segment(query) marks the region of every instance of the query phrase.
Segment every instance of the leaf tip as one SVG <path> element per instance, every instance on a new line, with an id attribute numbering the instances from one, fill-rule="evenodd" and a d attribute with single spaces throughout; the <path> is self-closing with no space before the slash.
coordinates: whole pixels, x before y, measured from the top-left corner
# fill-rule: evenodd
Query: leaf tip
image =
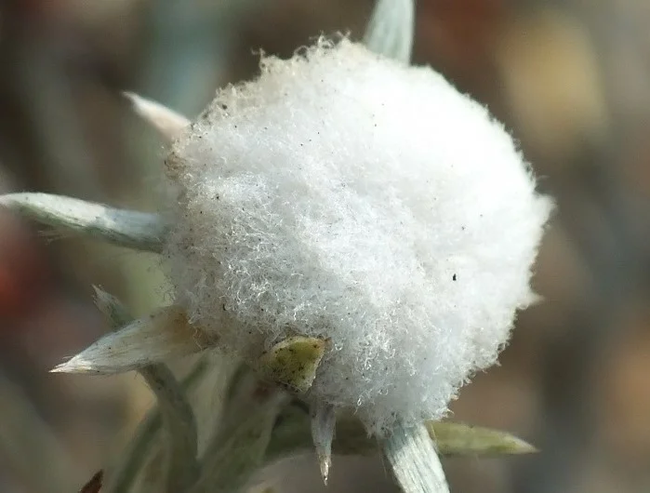
<path id="1" fill-rule="evenodd" d="M 336 410 L 333 406 L 320 400 L 316 400 L 312 403 L 311 410 L 311 429 L 312 437 L 319 463 L 321 476 L 325 485 L 328 483 L 329 472 L 332 464 L 331 455 L 332 444 L 336 422 Z"/>
<path id="2" fill-rule="evenodd" d="M 123 91 L 122 95 L 130 104 L 134 112 L 151 125 L 164 137 L 169 140 L 175 139 L 181 132 L 185 128 L 191 123 L 186 117 L 157 102 L 145 98 L 135 93 L 128 91 Z"/>
<path id="3" fill-rule="evenodd" d="M 90 373 L 97 372 L 89 363 L 89 362 L 79 357 L 81 355 L 77 355 L 64 362 L 59 364 L 53 368 L 48 372 L 53 373 Z"/>

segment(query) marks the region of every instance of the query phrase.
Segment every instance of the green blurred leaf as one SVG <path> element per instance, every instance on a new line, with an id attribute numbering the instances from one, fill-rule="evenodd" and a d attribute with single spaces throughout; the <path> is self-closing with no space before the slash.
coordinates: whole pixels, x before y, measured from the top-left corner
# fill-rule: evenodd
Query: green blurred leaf
<path id="1" fill-rule="evenodd" d="M 440 453 L 445 456 L 481 456 L 516 455 L 534 453 L 538 451 L 535 447 L 509 433 L 497 430 L 448 421 L 426 423 L 430 435 L 437 444 Z"/>

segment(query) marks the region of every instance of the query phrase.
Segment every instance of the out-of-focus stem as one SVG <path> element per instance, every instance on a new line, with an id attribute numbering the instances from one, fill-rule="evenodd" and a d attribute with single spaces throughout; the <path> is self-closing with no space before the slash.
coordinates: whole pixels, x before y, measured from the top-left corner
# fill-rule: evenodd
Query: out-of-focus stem
<path id="1" fill-rule="evenodd" d="M 186 400 L 183 392 L 170 369 L 165 364 L 155 364 L 141 369 L 140 372 L 143 377 L 156 396 L 167 435 L 168 441 L 168 457 L 166 487 L 167 492 L 172 493 L 184 491 L 193 484 L 198 476 L 199 467 L 197 459 L 197 428 L 192 408 Z"/>
<path id="2" fill-rule="evenodd" d="M 193 410 L 187 401 L 183 390 L 171 371 L 165 364 L 159 363 L 145 366 L 138 370 L 156 396 L 162 419 L 162 423 L 167 434 L 167 453 L 168 461 L 166 475 L 166 492 L 171 493 L 186 491 L 195 481 L 198 475 L 199 467 L 197 457 L 197 428 Z M 99 308 L 108 318 L 113 330 L 131 322 L 132 317 L 117 299 L 96 288 L 97 295 L 96 302 Z"/>
<path id="3" fill-rule="evenodd" d="M 159 435 L 162 424 L 162 419 L 160 406 L 155 406 L 147 415 L 139 425 L 134 436 L 121 456 L 121 460 L 111 472 L 108 483 L 105 487 L 107 493 L 127 493 L 144 464 L 153 443 Z M 184 391 L 188 392 L 198 384 L 205 373 L 207 368 L 207 361 L 203 358 L 198 361 L 181 381 L 181 385 Z"/>

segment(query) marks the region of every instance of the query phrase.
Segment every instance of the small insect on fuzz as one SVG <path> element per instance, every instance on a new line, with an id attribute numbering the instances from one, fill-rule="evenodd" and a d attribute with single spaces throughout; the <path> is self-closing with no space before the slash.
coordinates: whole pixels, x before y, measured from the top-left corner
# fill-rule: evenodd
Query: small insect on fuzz
<path id="1" fill-rule="evenodd" d="M 171 229 L 165 248 L 178 305 L 184 307 L 191 323 L 214 335 L 223 349 L 241 354 L 254 365 L 275 345 L 288 338 L 303 337 L 329 341 L 308 391 L 322 405 L 355 409 L 370 433 L 384 434 L 397 420 L 405 425 L 442 417 L 459 387 L 474 373 L 493 364 L 508 339 L 517 311 L 535 300 L 528 283 L 540 239 L 551 208 L 551 201 L 535 192 L 535 179 L 510 136 L 484 107 L 458 91 L 430 67 L 413 67 L 373 54 L 363 46 L 344 40 L 334 43 L 322 41 L 289 59 L 263 58 L 259 79 L 220 90 L 207 111 L 174 141 L 167 163 L 179 197 L 167 213 Z"/>

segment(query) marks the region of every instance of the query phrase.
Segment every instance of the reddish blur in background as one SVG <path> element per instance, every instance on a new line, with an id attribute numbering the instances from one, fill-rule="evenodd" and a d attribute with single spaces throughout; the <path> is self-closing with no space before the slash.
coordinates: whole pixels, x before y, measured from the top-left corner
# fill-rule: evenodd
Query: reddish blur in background
<path id="1" fill-rule="evenodd" d="M 468 493 L 618 493 L 650 491 L 650 119 L 650 2 L 646 0 L 418 0 L 414 63 L 431 65 L 486 105 L 511 129 L 540 178 L 542 190 L 555 196 L 559 207 L 542 249 L 535 282 L 546 302 L 523 313 L 500 366 L 478 376 L 453 405 L 454 419 L 509 430 L 541 448 L 539 455 L 518 458 L 445 460 L 452 491 Z M 359 39 L 372 7 L 371 0 L 5 0 L 0 3 L 0 191 L 45 191 L 154 211 L 164 143 L 130 112 L 118 93 L 126 88 L 154 98 L 190 116 L 197 114 L 219 86 L 255 75 L 259 50 L 285 57 L 320 33 L 345 32 Z M 94 341 L 107 328 L 92 303 L 92 283 L 118 295 L 139 315 L 158 304 L 166 291 L 156 257 L 56 234 L 0 210 L 0 493 L 74 492 L 121 447 L 153 399 L 134 374 L 108 378 L 74 377 L 46 373 L 53 365 Z M 395 491 L 380 460 L 337 459 L 329 491 Z M 282 479 L 278 491 L 320 491 L 315 461 L 310 457 L 282 465 L 274 474 Z"/>

